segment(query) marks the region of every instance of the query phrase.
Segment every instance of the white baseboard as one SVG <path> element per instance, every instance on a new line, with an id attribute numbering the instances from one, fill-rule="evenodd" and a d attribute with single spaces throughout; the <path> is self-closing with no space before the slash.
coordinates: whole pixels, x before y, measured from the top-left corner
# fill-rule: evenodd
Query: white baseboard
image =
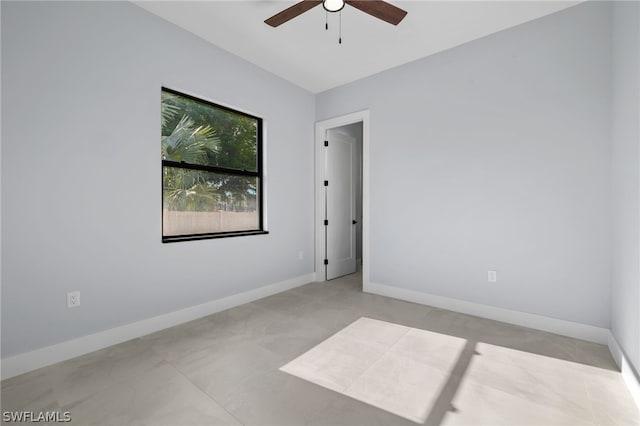
<path id="1" fill-rule="evenodd" d="M 1 378 L 5 379 L 49 365 L 69 359 L 113 345 L 142 336 L 250 302 L 312 282 L 315 278 L 315 274 L 311 273 L 248 291 L 180 310 L 161 315 L 57 344 L 2 359 L 1 364 Z"/>
<path id="2" fill-rule="evenodd" d="M 608 344 L 610 331 L 604 328 L 522 312 L 505 309 L 456 299 L 433 295 L 371 282 L 363 284 L 363 291 L 384 296 L 431 306 L 517 325 L 549 332 L 602 344 Z"/>
<path id="3" fill-rule="evenodd" d="M 640 409 L 640 379 L 620 346 L 614 336 L 613 333 L 609 332 L 609 336 L 608 347 L 616 363 L 621 370 L 621 374 L 627 386 L 639 409 Z"/>

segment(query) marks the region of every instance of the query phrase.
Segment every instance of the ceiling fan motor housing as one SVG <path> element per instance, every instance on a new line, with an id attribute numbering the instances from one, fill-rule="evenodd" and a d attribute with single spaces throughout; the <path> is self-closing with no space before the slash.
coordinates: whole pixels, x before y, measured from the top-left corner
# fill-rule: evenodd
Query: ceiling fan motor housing
<path id="1" fill-rule="evenodd" d="M 344 7 L 345 5 L 345 1 L 343 0 L 324 0 L 322 4 L 323 4 L 324 9 L 328 11 L 329 12 L 337 12 L 341 11 Z"/>

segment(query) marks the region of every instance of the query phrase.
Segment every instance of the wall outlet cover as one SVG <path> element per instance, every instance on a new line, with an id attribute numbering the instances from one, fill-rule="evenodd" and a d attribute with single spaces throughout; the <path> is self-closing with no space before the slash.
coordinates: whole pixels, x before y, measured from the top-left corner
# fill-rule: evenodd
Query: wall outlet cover
<path id="1" fill-rule="evenodd" d="M 70 308 L 76 307 L 80 306 L 80 292 L 78 291 L 75 291 L 67 293 L 67 307 Z"/>

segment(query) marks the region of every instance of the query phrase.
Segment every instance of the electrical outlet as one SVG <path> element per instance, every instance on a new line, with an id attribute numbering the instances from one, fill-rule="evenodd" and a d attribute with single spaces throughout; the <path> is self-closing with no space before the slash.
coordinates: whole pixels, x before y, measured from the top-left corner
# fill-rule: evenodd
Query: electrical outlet
<path id="1" fill-rule="evenodd" d="M 490 282 L 497 282 L 497 272 L 489 269 L 487 277 L 489 283 Z"/>
<path id="2" fill-rule="evenodd" d="M 80 306 L 80 292 L 78 291 L 73 291 L 75 292 L 71 292 L 67 293 L 67 304 L 68 308 L 71 308 Z"/>
<path id="3" fill-rule="evenodd" d="M 299 250 L 298 253 L 298 259 L 301 260 L 304 258 L 304 252 L 301 250 Z"/>

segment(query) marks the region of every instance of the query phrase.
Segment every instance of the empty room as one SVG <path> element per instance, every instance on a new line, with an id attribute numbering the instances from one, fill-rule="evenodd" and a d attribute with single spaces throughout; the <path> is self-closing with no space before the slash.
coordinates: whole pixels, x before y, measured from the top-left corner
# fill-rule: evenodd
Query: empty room
<path id="1" fill-rule="evenodd" d="M 1 229 L 0 401 L 2 424 L 143 425 L 540 425 L 640 425 L 640 1 L 390 1 L 372 0 L 137 1 L 1 1 Z"/>

